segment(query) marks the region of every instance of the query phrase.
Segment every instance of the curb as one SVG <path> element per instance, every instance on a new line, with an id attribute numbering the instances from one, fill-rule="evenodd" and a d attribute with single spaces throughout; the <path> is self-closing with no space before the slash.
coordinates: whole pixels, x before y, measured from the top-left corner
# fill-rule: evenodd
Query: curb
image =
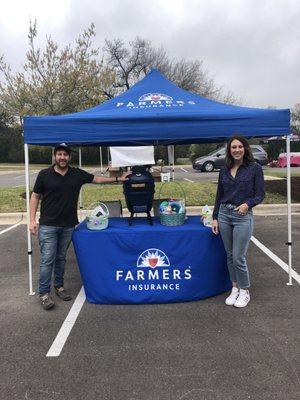
<path id="1" fill-rule="evenodd" d="M 287 204 L 267 204 L 265 205 L 259 205 L 253 208 L 253 214 L 256 215 L 270 216 L 273 215 L 287 215 Z M 0 213 L 0 225 L 9 225 L 18 223 L 25 224 L 27 223 L 27 212 L 18 212 L 16 213 Z M 202 207 L 200 206 L 191 206 L 187 208 L 187 215 L 200 215 Z M 292 210 L 292 214 L 295 215 L 300 214 L 300 203 L 295 203 L 291 205 Z M 79 210 L 78 212 L 79 220 L 83 220 L 86 216 L 89 210 Z M 126 207 L 123 210 L 123 216 L 126 217 L 130 215 Z M 213 206 L 210 206 L 211 210 L 213 209 Z M 40 215 L 37 213 L 37 217 Z"/>

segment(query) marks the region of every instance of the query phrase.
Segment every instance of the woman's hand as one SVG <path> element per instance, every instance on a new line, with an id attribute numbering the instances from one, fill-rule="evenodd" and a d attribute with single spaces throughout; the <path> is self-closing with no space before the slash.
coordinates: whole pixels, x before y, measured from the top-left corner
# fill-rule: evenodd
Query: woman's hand
<path id="1" fill-rule="evenodd" d="M 212 231 L 216 236 L 219 232 L 218 225 L 218 220 L 215 220 L 215 218 L 212 222 Z"/>
<path id="2" fill-rule="evenodd" d="M 234 209 L 239 212 L 237 213 L 243 215 L 244 215 L 248 212 L 249 208 L 248 204 L 244 203 Z"/>

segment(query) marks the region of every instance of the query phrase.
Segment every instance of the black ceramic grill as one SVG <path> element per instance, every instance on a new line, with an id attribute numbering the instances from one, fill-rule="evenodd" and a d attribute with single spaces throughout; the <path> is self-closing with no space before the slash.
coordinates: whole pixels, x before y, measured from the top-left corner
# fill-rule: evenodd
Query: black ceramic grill
<path id="1" fill-rule="evenodd" d="M 152 206 L 155 189 L 154 188 L 154 179 L 147 167 L 132 167 L 132 174 L 129 175 L 123 185 L 124 193 L 127 207 L 131 215 L 129 219 L 129 225 L 132 225 L 133 219 L 135 213 L 146 213 L 148 218 L 149 223 L 152 225 L 152 219 L 150 213 Z"/>

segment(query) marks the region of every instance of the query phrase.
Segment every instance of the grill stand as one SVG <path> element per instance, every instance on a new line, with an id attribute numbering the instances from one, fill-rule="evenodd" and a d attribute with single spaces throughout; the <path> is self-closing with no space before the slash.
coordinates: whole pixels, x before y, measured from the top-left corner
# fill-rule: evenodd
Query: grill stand
<path id="1" fill-rule="evenodd" d="M 147 213 L 147 218 L 150 225 L 153 225 L 152 217 L 149 211 L 145 211 L 146 215 Z M 131 212 L 130 214 L 129 221 L 128 219 L 129 226 L 131 226 L 133 222 L 134 216 L 135 213 Z"/>

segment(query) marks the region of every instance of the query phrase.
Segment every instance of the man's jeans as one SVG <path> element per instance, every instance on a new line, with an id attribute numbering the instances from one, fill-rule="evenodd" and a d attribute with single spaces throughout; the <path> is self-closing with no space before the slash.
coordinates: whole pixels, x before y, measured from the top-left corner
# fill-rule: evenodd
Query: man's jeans
<path id="1" fill-rule="evenodd" d="M 238 287 L 244 289 L 250 287 L 249 273 L 246 260 L 246 254 L 253 230 L 253 215 L 251 210 L 246 215 L 242 215 L 235 211 L 236 206 L 229 204 L 221 204 L 219 211 L 218 218 L 219 228 L 227 255 L 227 264 L 230 276 L 231 282 L 237 282 Z"/>
<path id="2" fill-rule="evenodd" d="M 39 225 L 39 240 L 41 255 L 41 257 L 39 287 L 39 294 L 41 295 L 50 292 L 52 274 L 54 271 L 54 286 L 56 287 L 63 286 L 64 282 L 64 275 L 66 260 L 66 253 L 71 241 L 72 235 L 74 228 Z"/>

